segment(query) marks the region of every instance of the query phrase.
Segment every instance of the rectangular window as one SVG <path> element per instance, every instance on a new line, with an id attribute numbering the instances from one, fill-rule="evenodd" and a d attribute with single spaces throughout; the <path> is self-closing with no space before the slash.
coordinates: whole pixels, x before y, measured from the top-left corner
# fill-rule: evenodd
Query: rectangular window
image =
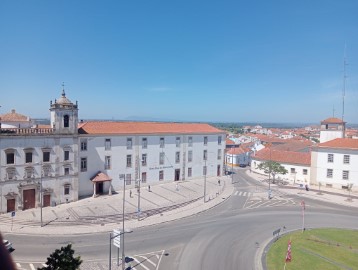
<path id="1" fill-rule="evenodd" d="M 147 142 L 148 144 L 147 139 L 148 138 L 142 138 L 142 148 L 145 149 L 147 148 Z"/>
<path id="2" fill-rule="evenodd" d="M 126 178 L 125 182 L 126 180 L 126 185 L 131 185 L 131 181 L 132 183 L 131 178 L 131 174 L 126 174 Z"/>
<path id="3" fill-rule="evenodd" d="M 87 158 L 81 158 L 81 172 L 83 172 L 87 171 Z"/>
<path id="4" fill-rule="evenodd" d="M 161 170 L 159 172 L 159 181 L 165 180 L 164 179 L 164 172 L 165 171 Z"/>
<path id="5" fill-rule="evenodd" d="M 192 177 L 192 168 L 188 168 L 188 177 Z"/>
<path id="6" fill-rule="evenodd" d="M 208 137 L 206 136 L 204 136 L 204 145 L 207 145 L 208 143 Z"/>
<path id="7" fill-rule="evenodd" d="M 222 156 L 222 152 L 221 149 L 218 149 L 218 160 L 221 160 Z"/>
<path id="8" fill-rule="evenodd" d="M 127 149 L 132 149 L 132 138 L 127 138 Z"/>
<path id="9" fill-rule="evenodd" d="M 87 151 L 87 140 L 81 140 L 80 146 L 80 150 L 83 151 Z"/>
<path id="10" fill-rule="evenodd" d="M 43 151 L 43 162 L 50 162 L 50 152 L 49 151 L 45 151 L 44 153 Z"/>
<path id="11" fill-rule="evenodd" d="M 13 153 L 7 153 L 6 156 L 7 160 L 7 164 L 15 164 L 15 153 L 11 152 Z"/>
<path id="12" fill-rule="evenodd" d="M 127 155 L 126 164 L 127 167 L 132 167 L 132 155 Z"/>
<path id="13" fill-rule="evenodd" d="M 343 170 L 342 175 L 342 179 L 345 180 L 349 180 L 349 171 L 347 170 Z"/>
<path id="14" fill-rule="evenodd" d="M 220 136 L 218 136 L 218 145 L 221 145 L 222 141 L 222 137 Z"/>
<path id="15" fill-rule="evenodd" d="M 146 172 L 142 172 L 142 178 L 141 176 L 142 183 L 146 183 L 147 181 L 147 173 Z"/>
<path id="16" fill-rule="evenodd" d="M 161 152 L 159 158 L 159 164 L 162 165 L 164 164 L 164 152 Z"/>
<path id="17" fill-rule="evenodd" d="M 207 166 L 203 166 L 203 175 L 206 175 L 207 173 Z"/>
<path id="18" fill-rule="evenodd" d="M 295 168 L 290 168 L 290 170 L 291 174 L 292 174 L 296 173 Z"/>
<path id="19" fill-rule="evenodd" d="M 204 150 L 203 153 L 203 160 L 207 160 L 207 150 Z"/>
<path id="20" fill-rule="evenodd" d="M 307 169 L 303 169 L 303 175 L 307 175 L 308 174 L 308 170 Z"/>
<path id="21" fill-rule="evenodd" d="M 64 167 L 64 175 L 69 175 L 70 169 L 69 167 Z"/>
<path id="22" fill-rule="evenodd" d="M 111 156 L 105 156 L 105 170 L 107 170 L 111 169 Z"/>
<path id="23" fill-rule="evenodd" d="M 334 155 L 332 154 L 328 154 L 328 158 L 327 162 L 329 163 L 333 163 L 334 161 Z"/>
<path id="24" fill-rule="evenodd" d="M 160 139 L 160 148 L 164 148 L 165 142 L 163 137 L 161 138 Z"/>
<path id="25" fill-rule="evenodd" d="M 327 169 L 327 178 L 332 178 L 333 176 L 333 169 Z"/>
<path id="26" fill-rule="evenodd" d="M 180 163 L 180 152 L 176 152 L 175 155 L 175 161 L 176 163 Z"/>
<path id="27" fill-rule="evenodd" d="M 107 138 L 105 140 L 105 150 L 111 150 L 111 139 Z"/>
<path id="28" fill-rule="evenodd" d="M 27 152 L 26 151 L 25 156 L 26 161 L 24 162 L 28 163 L 32 163 L 32 159 L 33 155 L 32 152 Z"/>
<path id="29" fill-rule="evenodd" d="M 66 150 L 64 152 L 64 161 L 68 161 L 69 159 L 69 157 L 70 151 Z"/>
<path id="30" fill-rule="evenodd" d="M 188 139 L 188 146 L 191 147 L 193 146 L 193 139 L 194 138 L 190 137 Z"/>
<path id="31" fill-rule="evenodd" d="M 180 147 L 180 137 L 176 137 L 176 147 Z"/>
<path id="32" fill-rule="evenodd" d="M 192 150 L 188 151 L 188 162 L 192 162 L 193 154 Z"/>
<path id="33" fill-rule="evenodd" d="M 147 166 L 147 154 L 142 154 L 142 158 L 141 163 L 142 161 L 142 166 Z"/>
<path id="34" fill-rule="evenodd" d="M 349 164 L 350 162 L 350 155 L 344 155 L 343 159 L 343 163 L 345 164 Z"/>
<path id="35" fill-rule="evenodd" d="M 70 185 L 65 185 L 64 188 L 64 195 L 69 195 L 70 193 Z"/>

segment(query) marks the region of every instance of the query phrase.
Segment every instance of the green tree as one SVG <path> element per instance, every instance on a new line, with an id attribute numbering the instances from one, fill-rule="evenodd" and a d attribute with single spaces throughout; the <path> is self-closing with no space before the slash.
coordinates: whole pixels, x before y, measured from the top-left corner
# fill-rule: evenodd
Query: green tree
<path id="1" fill-rule="evenodd" d="M 61 249 L 57 249 L 47 258 L 46 267 L 38 268 L 38 270 L 74 270 L 79 269 L 80 265 L 81 265 L 82 261 L 79 256 L 75 258 L 73 255 L 74 255 L 74 251 L 71 244 L 66 245 L 68 246 L 61 247 Z"/>
<path id="2" fill-rule="evenodd" d="M 273 161 L 266 161 L 259 164 L 258 167 L 260 170 L 264 170 L 265 173 L 271 175 L 273 180 L 273 183 L 275 183 L 275 176 L 278 174 L 282 174 L 284 175 L 288 173 L 288 172 L 280 163 Z"/>

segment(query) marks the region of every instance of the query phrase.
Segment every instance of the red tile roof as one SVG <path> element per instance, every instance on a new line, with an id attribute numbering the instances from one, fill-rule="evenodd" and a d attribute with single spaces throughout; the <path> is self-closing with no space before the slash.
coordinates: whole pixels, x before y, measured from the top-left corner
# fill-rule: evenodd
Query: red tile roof
<path id="1" fill-rule="evenodd" d="M 208 124 L 198 123 L 172 123 L 150 122 L 123 122 L 101 121 L 94 121 L 92 122 L 81 123 L 79 126 L 79 133 L 82 134 L 169 134 L 198 134 L 215 133 L 213 134 L 221 133 L 225 133 L 225 132 L 212 126 Z"/>
<path id="2" fill-rule="evenodd" d="M 321 120 L 321 124 L 340 124 L 345 123 L 345 122 L 338 118 L 330 117 L 332 118 L 328 118 L 322 121 Z"/>
<path id="3" fill-rule="evenodd" d="M 234 141 L 233 141 L 230 139 L 226 139 L 226 145 L 235 145 Z"/>
<path id="4" fill-rule="evenodd" d="M 98 172 L 95 176 L 91 178 L 91 181 L 94 182 L 98 182 L 111 181 L 112 179 L 106 174 L 102 172 Z"/>
<path id="5" fill-rule="evenodd" d="M 346 149 L 351 149 L 358 150 L 358 139 L 344 138 L 338 138 L 333 140 L 318 144 L 316 147 L 321 148 L 327 148 Z"/>
<path id="6" fill-rule="evenodd" d="M 310 165 L 311 163 L 311 153 L 305 152 L 282 151 L 276 150 L 270 150 L 268 147 L 257 152 L 255 156 L 251 156 L 253 160 L 270 160 L 275 161 L 281 163 L 297 164 L 302 165 Z"/>
<path id="7" fill-rule="evenodd" d="M 18 113 L 13 109 L 12 110 L 10 113 L 5 113 L 7 114 L 0 115 L 1 120 L 5 122 L 25 122 L 29 121 L 29 117 L 26 116 Z"/>
<path id="8" fill-rule="evenodd" d="M 244 154 L 250 151 L 249 149 L 240 147 L 238 148 L 231 148 L 227 153 L 231 155 L 237 155 Z"/>

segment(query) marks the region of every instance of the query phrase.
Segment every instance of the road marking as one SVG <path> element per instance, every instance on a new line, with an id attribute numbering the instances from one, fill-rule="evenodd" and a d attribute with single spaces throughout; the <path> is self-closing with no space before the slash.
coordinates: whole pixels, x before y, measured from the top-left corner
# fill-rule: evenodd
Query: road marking
<path id="1" fill-rule="evenodd" d="M 142 258 L 146 260 L 144 261 L 147 261 L 155 267 L 156 265 L 156 264 L 152 262 L 149 258 L 142 256 L 137 256 Z"/>
<path id="2" fill-rule="evenodd" d="M 21 264 L 20 263 L 16 263 L 17 267 L 20 268 L 21 268 Z"/>
<path id="3" fill-rule="evenodd" d="M 36 270 L 36 269 L 32 263 L 29 264 L 29 265 L 31 269 L 32 270 Z"/>
<path id="4" fill-rule="evenodd" d="M 135 257 L 132 259 L 135 259 L 133 260 L 137 262 L 137 265 L 139 265 L 143 267 L 144 269 L 149 270 L 151 270 L 143 264 L 137 259 Z M 133 266 L 132 269 L 134 269 Z"/>
<path id="5" fill-rule="evenodd" d="M 238 192 L 237 190 L 234 194 L 235 197 L 238 193 Z"/>

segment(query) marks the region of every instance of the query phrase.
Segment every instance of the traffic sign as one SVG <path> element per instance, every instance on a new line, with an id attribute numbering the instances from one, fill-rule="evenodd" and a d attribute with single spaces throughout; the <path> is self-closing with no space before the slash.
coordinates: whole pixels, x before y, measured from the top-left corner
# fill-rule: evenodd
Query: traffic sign
<path id="1" fill-rule="evenodd" d="M 15 215 L 15 211 L 12 211 L 11 213 L 11 217 L 14 217 Z"/>
<path id="2" fill-rule="evenodd" d="M 113 230 L 113 234 L 112 238 L 114 239 L 113 242 L 114 246 L 118 247 L 119 248 L 120 248 L 120 244 L 121 240 L 120 242 L 121 235 L 121 231 L 115 229 Z"/>

